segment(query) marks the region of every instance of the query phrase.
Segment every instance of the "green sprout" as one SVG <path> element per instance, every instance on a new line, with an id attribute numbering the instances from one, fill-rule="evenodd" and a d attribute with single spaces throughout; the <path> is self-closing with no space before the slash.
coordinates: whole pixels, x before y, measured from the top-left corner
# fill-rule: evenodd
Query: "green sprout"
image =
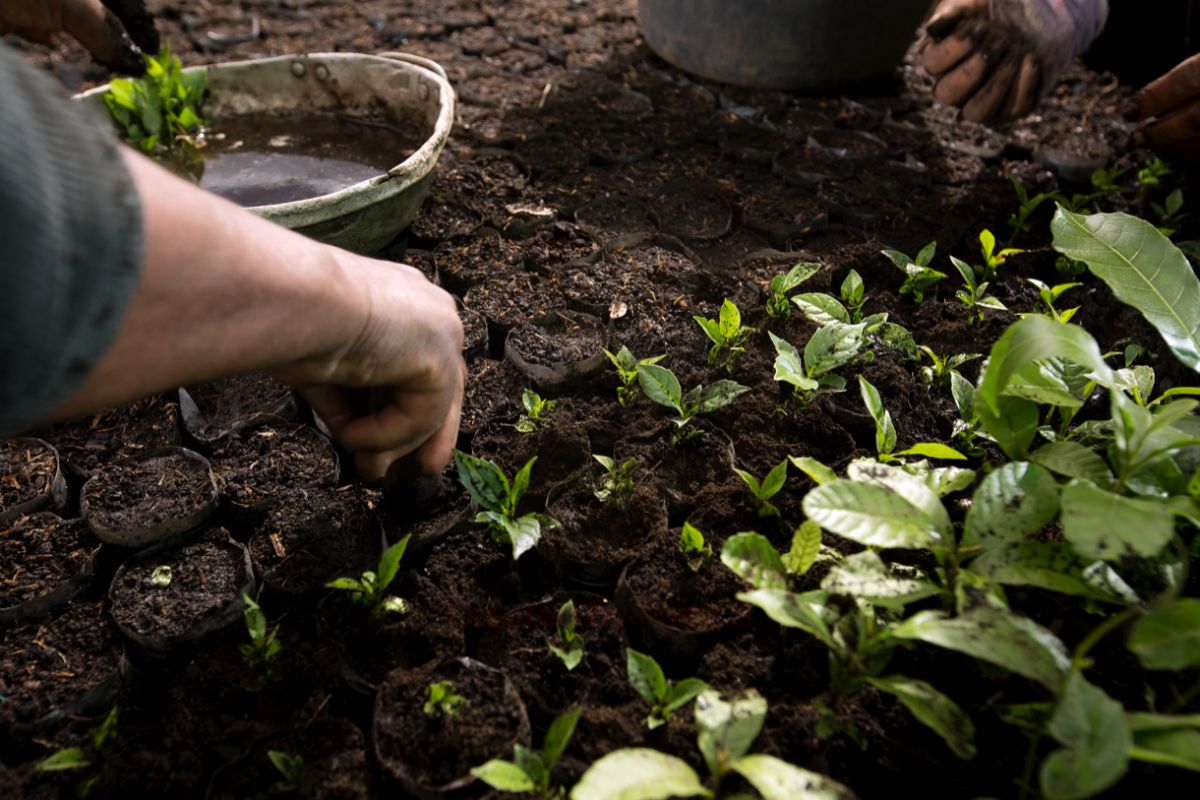
<path id="1" fill-rule="evenodd" d="M 1039 280 L 1028 277 L 1027 282 L 1035 286 L 1039 291 L 1039 300 L 1037 312 L 1063 324 L 1069 323 L 1079 309 L 1079 306 L 1061 311 L 1055 308 L 1054 304 L 1061 295 L 1071 289 L 1083 285 L 1078 282 L 1071 282 L 1050 286 Z"/>
<path id="2" fill-rule="evenodd" d="M 676 411 L 678 416 L 673 421 L 676 427 L 672 440 L 673 445 L 678 446 L 702 434 L 703 430 L 693 428 L 685 434 L 685 429 L 695 418 L 726 406 L 750 388 L 729 380 L 719 380 L 708 386 L 698 385 L 684 394 L 678 379 L 669 369 L 655 365 L 641 365 L 638 371 L 639 382 L 647 397 L 658 404 Z"/>
<path id="3" fill-rule="evenodd" d="M 363 572 L 360 578 L 340 577 L 327 583 L 325 587 L 347 592 L 354 603 L 370 610 L 371 617 L 378 618 L 391 614 L 403 614 L 409 610 L 407 601 L 398 596 L 388 594 L 387 590 L 398 573 L 399 567 L 411 537 L 411 533 L 385 550 L 380 559 L 376 570 Z"/>
<path id="4" fill-rule="evenodd" d="M 268 759 L 283 779 L 274 783 L 270 789 L 270 794 L 283 794 L 297 791 L 303 778 L 304 770 L 304 762 L 301 756 L 277 750 L 268 750 Z"/>
<path id="5" fill-rule="evenodd" d="M 740 311 L 732 301 L 724 299 L 717 319 L 713 320 L 698 315 L 693 317 L 713 344 L 708 353 L 708 362 L 710 366 L 724 366 L 728 372 L 734 369 L 745 351 L 744 343 L 755 330 L 742 325 Z"/>
<path id="6" fill-rule="evenodd" d="M 979 233 L 980 251 L 984 261 L 983 265 L 976 267 L 975 272 L 979 280 L 989 282 L 994 281 L 999 267 L 1005 263 L 1008 257 L 1025 252 L 1024 250 L 1017 248 L 1004 248 L 997 250 L 995 237 L 990 230 L 984 229 Z"/>
<path id="7" fill-rule="evenodd" d="M 564 789 L 551 785 L 551 774 L 574 733 L 581 712 L 581 708 L 575 708 L 557 717 L 547 730 L 540 753 L 534 752 L 519 744 L 514 745 L 514 761 L 495 759 L 471 770 L 471 774 L 498 791 L 531 794 L 542 800 L 556 800 L 563 797 Z"/>
<path id="8" fill-rule="evenodd" d="M 650 730 L 664 725 L 675 711 L 692 701 L 697 695 L 709 688 L 705 682 L 696 678 L 687 678 L 674 682 L 667 679 L 661 667 L 652 656 L 627 648 L 627 676 L 630 684 L 638 694 L 653 705 L 645 724 Z"/>
<path id="9" fill-rule="evenodd" d="M 171 565 L 159 565 L 154 568 L 146 582 L 148 586 L 161 589 L 169 587 L 173 580 L 173 571 Z"/>
<path id="10" fill-rule="evenodd" d="M 760 482 L 753 474 L 745 470 L 734 468 L 735 472 L 745 484 L 750 494 L 752 502 L 759 516 L 780 518 L 780 510 L 770 502 L 770 498 L 774 497 L 782 488 L 786 479 L 788 462 L 786 458 L 769 471 Z"/>
<path id="11" fill-rule="evenodd" d="M 923 382 L 943 388 L 948 386 L 951 379 L 951 374 L 957 372 L 958 368 L 965 364 L 983 357 L 978 353 L 963 353 L 955 354 L 942 358 L 928 346 L 918 345 L 918 351 L 928 357 L 931 363 L 920 368 L 920 375 Z"/>
<path id="12" fill-rule="evenodd" d="M 101 723 L 90 731 L 90 744 L 89 748 L 69 747 L 61 749 L 36 764 L 35 769 L 42 772 L 51 772 L 90 769 L 98 765 L 100 769 L 93 774 L 77 783 L 74 788 L 75 795 L 80 798 L 87 798 L 91 794 L 109 766 L 109 759 L 113 743 L 117 737 L 119 713 L 118 708 L 114 705 Z"/>
<path id="13" fill-rule="evenodd" d="M 527 388 L 522 395 L 522 404 L 524 412 L 516 423 L 516 430 L 525 433 L 532 433 L 544 427 L 548 421 L 547 416 L 557 408 L 558 400 L 544 399 L 536 392 Z"/>
<path id="14" fill-rule="evenodd" d="M 593 458 L 604 468 L 605 472 L 600 488 L 593 492 L 594 496 L 601 502 L 607 502 L 612 499 L 622 500 L 627 499 L 632 495 L 635 488 L 633 473 L 639 462 L 635 459 L 629 459 L 622 462 L 618 465 L 613 458 L 593 453 Z"/>
<path id="15" fill-rule="evenodd" d="M 656 364 L 666 357 L 665 354 L 639 360 L 623 345 L 616 355 L 607 350 L 603 351 L 617 371 L 620 384 L 617 388 L 618 403 L 623 407 L 627 407 L 635 401 L 639 393 L 638 380 L 639 367 Z"/>
<path id="16" fill-rule="evenodd" d="M 258 603 L 244 592 L 242 598 L 245 606 L 244 615 L 245 624 L 250 641 L 239 645 L 239 651 L 243 657 L 250 675 L 246 688 L 252 691 L 261 690 L 272 677 L 272 668 L 283 647 L 278 639 L 279 623 L 269 629 L 266 617 Z"/>
<path id="17" fill-rule="evenodd" d="M 465 698 L 455 692 L 451 681 L 443 680 L 430 683 L 426 688 L 426 700 L 423 706 L 423 711 L 427 716 L 444 717 L 455 716 L 458 712 L 460 706 L 465 705 Z"/>
<path id="18" fill-rule="evenodd" d="M 841 285 L 840 290 L 840 295 L 842 302 L 849 313 L 851 323 L 863 322 L 862 309 L 868 298 L 864 293 L 865 289 L 861 276 L 856 270 L 851 269 Z"/>
<path id="19" fill-rule="evenodd" d="M 936 240 L 928 244 L 920 250 L 915 258 L 910 257 L 904 253 L 897 250 L 883 250 L 882 254 L 907 276 L 899 291 L 901 295 L 909 294 L 918 303 L 923 302 L 925 291 L 935 283 L 946 278 L 946 274 L 934 269 L 929 266 L 936 253 Z"/>
<path id="20" fill-rule="evenodd" d="M 685 521 L 682 526 L 679 546 L 680 550 L 692 571 L 697 572 L 712 558 L 713 552 L 701 531 Z"/>
<path id="21" fill-rule="evenodd" d="M 786 318 L 792 313 L 792 306 L 789 295 L 796 288 L 819 272 L 821 267 L 818 263 L 804 262 L 799 262 L 786 273 L 778 274 L 771 279 L 769 286 L 769 295 L 766 302 L 766 312 L 772 318 Z"/>
<path id="22" fill-rule="evenodd" d="M 549 651 L 561 660 L 569 672 L 579 665 L 584 654 L 584 644 L 582 638 L 576 631 L 576 624 L 577 620 L 575 607 L 573 601 L 569 599 L 559 609 L 556 621 L 556 629 L 557 641 L 548 639 L 547 644 Z"/>
<path id="23" fill-rule="evenodd" d="M 516 473 L 511 482 L 500 467 L 490 460 L 474 457 L 455 449 L 454 458 L 460 482 L 483 510 L 475 518 L 475 522 L 486 524 L 494 540 L 500 543 L 510 545 L 514 562 L 537 544 L 541 536 L 542 527 L 556 527 L 559 522 L 543 514 L 533 513 L 518 515 L 518 506 L 528 487 L 532 468 L 538 457 L 533 457 Z"/>
<path id="24" fill-rule="evenodd" d="M 998 299 L 985 293 L 990 283 L 981 276 L 985 274 L 982 267 L 974 267 L 951 255 L 951 261 L 963 278 L 965 288 L 957 290 L 955 295 L 968 311 L 967 322 L 972 325 L 982 321 L 984 317 L 983 308 L 1007 311 L 1007 309 Z"/>

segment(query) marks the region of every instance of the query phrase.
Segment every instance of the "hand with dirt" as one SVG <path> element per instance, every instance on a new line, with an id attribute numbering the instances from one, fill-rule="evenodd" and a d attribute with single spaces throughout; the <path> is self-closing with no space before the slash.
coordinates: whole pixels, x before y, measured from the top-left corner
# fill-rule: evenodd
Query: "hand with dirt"
<path id="1" fill-rule="evenodd" d="M 1139 90 L 1131 99 L 1126 109 L 1126 115 L 1131 121 L 1145 122 L 1135 135 L 1135 139 L 1166 155 L 1192 167 L 1200 166 L 1200 55 L 1188 58 L 1170 71 Z"/>
<path id="2" fill-rule="evenodd" d="M 5 0 L 0 5 L 0 33 L 13 33 L 32 42 L 47 43 L 53 35 L 62 32 L 68 33 L 87 49 L 97 61 L 114 70 L 138 74 L 145 70 L 141 52 L 157 53 L 160 46 L 158 34 L 142 0 L 11 0 Z"/>
<path id="3" fill-rule="evenodd" d="M 965 118 L 976 123 L 1014 118 L 1027 114 L 1056 83 L 1063 70 L 1075 58 L 1084 52 L 1102 29 L 1108 12 L 1107 0 L 943 0 L 926 25 L 923 66 L 938 81 L 933 94 L 940 102 L 961 107 Z"/>

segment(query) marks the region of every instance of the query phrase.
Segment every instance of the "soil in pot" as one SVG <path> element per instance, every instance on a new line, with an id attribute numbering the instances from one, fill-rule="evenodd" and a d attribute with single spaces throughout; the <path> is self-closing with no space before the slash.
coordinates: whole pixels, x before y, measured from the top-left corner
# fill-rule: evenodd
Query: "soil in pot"
<path id="1" fill-rule="evenodd" d="M 64 465 L 85 478 L 103 466 L 120 462 L 168 446 L 177 446 L 180 442 L 178 405 L 175 400 L 156 395 L 119 408 L 102 411 L 90 416 L 58 424 L 40 431 L 37 435 L 56 447 Z"/>
<path id="2" fill-rule="evenodd" d="M 173 449 L 125 464 L 106 467 L 95 474 L 82 488 L 81 507 L 89 527 L 101 540 L 123 546 L 142 546 L 197 529 L 216 511 L 218 492 L 208 460 L 187 450 Z"/>
<path id="3" fill-rule="evenodd" d="M 229 625 L 241 617 L 244 606 L 242 593 L 254 593 L 254 580 L 248 554 L 245 547 L 233 541 L 226 530 L 214 527 L 190 542 L 177 547 L 144 553 L 125 563 L 115 575 L 109 592 L 112 616 L 127 639 L 151 653 L 164 655 Z"/>
<path id="4" fill-rule="evenodd" d="M 610 241 L 606 258 L 586 269 L 574 270 L 563 280 L 564 291 L 574 304 L 582 310 L 604 317 L 613 315 L 611 310 L 619 304 L 635 312 L 645 307 L 678 295 L 679 289 L 697 268 L 696 261 L 680 249 L 658 243 L 644 235 L 635 234 Z"/>
<path id="5" fill-rule="evenodd" d="M 665 232 L 686 239 L 716 239 L 730 232 L 732 224 L 732 207 L 724 192 L 713 181 L 683 179 L 671 182 L 663 186 L 654 198 L 654 210 Z"/>
<path id="6" fill-rule="evenodd" d="M 338 478 L 338 461 L 330 441 L 314 429 L 301 424 L 271 424 L 232 435 L 214 452 L 212 458 L 213 470 L 223 482 L 224 496 L 236 507 L 255 510 L 266 510 L 286 490 L 327 486 L 336 483 Z"/>
<path id="7" fill-rule="evenodd" d="M 571 474 L 590 460 L 590 444 L 583 426 L 569 417 L 561 406 L 550 414 L 549 420 L 528 434 L 516 429 L 516 415 L 509 414 L 491 419 L 475 433 L 471 445 L 473 455 L 494 461 L 510 478 L 533 457 L 539 458 L 532 469 L 524 506 L 532 508 L 544 499 L 551 485 L 566 475 Z"/>
<path id="8" fill-rule="evenodd" d="M 619 462 L 635 457 L 644 464 L 643 475 L 660 482 L 667 492 L 669 501 L 675 506 L 686 505 L 700 492 L 728 482 L 733 478 L 733 443 L 725 432 L 707 420 L 696 420 L 689 425 L 705 432 L 677 444 L 672 444 L 672 436 L 676 428 L 672 422 L 656 426 L 648 432 L 635 434 L 619 441 L 614 448 L 614 458 Z"/>
<path id="9" fill-rule="evenodd" d="M 74 714 L 104 708 L 115 699 L 123 677 L 123 650 L 118 632 L 105 612 L 103 600 L 75 600 L 46 622 L 28 623 L 7 631 L 0 645 L 0 695 L 6 699 L 0 705 L 0 737 L 28 735 L 40 724 L 52 724 Z"/>
<path id="10" fill-rule="evenodd" d="M 550 275 L 560 271 L 566 265 L 585 263 L 591 263 L 600 256 L 600 246 L 582 227 L 564 222 L 558 222 L 545 226 L 519 241 L 526 258 L 526 268 L 532 271 Z"/>
<path id="11" fill-rule="evenodd" d="M 284 596 L 293 597 L 320 592 L 328 581 L 343 575 L 356 575 L 376 564 L 382 549 L 383 537 L 379 520 L 368 506 L 363 492 L 354 486 L 338 489 L 296 489 L 283 494 L 247 544 L 254 566 L 266 589 Z"/>
<path id="12" fill-rule="evenodd" d="M 0 443 L 0 521 L 11 519 L 22 514 L 31 513 L 53 506 L 55 510 L 61 510 L 66 498 L 66 485 L 60 471 L 58 455 L 55 449 L 47 443 L 37 439 L 22 438 L 6 440 Z"/>
<path id="13" fill-rule="evenodd" d="M 396 542 L 405 535 L 411 536 L 405 558 L 410 563 L 420 563 L 446 536 L 471 524 L 476 508 L 471 498 L 458 479 L 457 473 L 452 462 L 439 476 L 411 475 L 405 482 L 389 486 L 384 494 L 380 512 L 391 540 Z"/>
<path id="14" fill-rule="evenodd" d="M 297 410 L 294 396 L 291 388 L 263 372 L 252 372 L 180 389 L 180 407 L 184 425 L 189 435 L 201 442 L 211 443 L 235 431 L 261 423 L 265 417 L 294 418 Z"/>
<path id="15" fill-rule="evenodd" d="M 0 525 L 0 623 L 44 616 L 69 601 L 89 584 L 94 570 L 94 560 L 99 546 L 82 519 L 64 520 L 49 512 L 42 512 Z"/>
<path id="16" fill-rule="evenodd" d="M 497 406 L 509 399 L 519 397 L 527 381 L 507 359 L 496 360 L 485 358 L 470 360 L 468 367 L 468 378 L 464 391 L 463 411 L 460 420 L 460 433 L 465 436 L 470 436 L 492 417 Z"/>
<path id="17" fill-rule="evenodd" d="M 657 229 L 657 220 L 650 210 L 638 199 L 619 194 L 609 194 L 595 199 L 575 212 L 575 218 L 578 224 L 602 239 L 610 239 L 615 237 L 638 232 L 651 232 Z"/>
<path id="18" fill-rule="evenodd" d="M 470 207 L 465 199 L 456 194 L 436 193 L 425 201 L 410 226 L 410 231 L 413 236 L 435 242 L 470 235 L 483 224 L 483 216 Z"/>
<path id="19" fill-rule="evenodd" d="M 507 274 L 522 267 L 525 255 L 519 245 L 502 238 L 495 230 L 487 229 L 480 234 L 467 240 L 449 240 L 441 242 L 434 250 L 435 260 L 442 283 L 447 289 L 462 294 L 472 286 L 494 276 Z"/>
<path id="20" fill-rule="evenodd" d="M 461 301 L 457 301 L 458 314 L 464 330 L 462 351 L 465 359 L 470 359 L 486 355 L 488 351 L 490 338 L 486 316 L 468 307 Z"/>
<path id="21" fill-rule="evenodd" d="M 451 659 L 417 670 L 395 670 L 381 686 L 375 708 L 373 727 L 376 754 L 386 774 L 409 791 L 423 797 L 431 797 L 473 782 L 470 769 L 494 758 L 511 758 L 513 744 L 530 745 L 530 724 L 519 695 L 504 673 L 468 659 Z M 462 699 L 454 708 L 454 712 L 430 714 L 423 710 L 429 684 L 446 680 Z M 420 758 L 416 757 L 414 743 L 420 743 Z"/>
<path id="22" fill-rule="evenodd" d="M 557 280 L 522 271 L 505 275 L 497 275 L 474 285 L 464 296 L 464 302 L 469 308 L 482 314 L 489 322 L 489 334 L 502 343 L 509 329 L 527 320 L 545 315 L 554 309 L 566 306 L 566 299 L 557 288 Z"/>
<path id="23" fill-rule="evenodd" d="M 519 369 L 534 386 L 544 391 L 563 391 L 600 371 L 606 362 L 604 351 L 607 341 L 607 331 L 599 319 L 591 315 L 568 311 L 555 311 L 550 314 L 519 324 L 510 331 L 505 344 L 505 356 Z"/>

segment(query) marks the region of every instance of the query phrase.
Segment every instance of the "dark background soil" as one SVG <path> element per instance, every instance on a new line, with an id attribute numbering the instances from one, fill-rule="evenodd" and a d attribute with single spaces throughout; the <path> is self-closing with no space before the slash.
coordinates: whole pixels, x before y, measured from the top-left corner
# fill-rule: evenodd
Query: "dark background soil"
<path id="1" fill-rule="evenodd" d="M 445 286 L 461 296 L 483 280 L 529 292 L 489 310 L 490 350 L 471 358 L 465 429 L 479 427 L 502 400 L 517 401 L 524 383 L 502 357 L 504 331 L 514 311 L 552 302 L 611 317 L 610 350 L 626 345 L 640 358 L 661 353 L 686 387 L 731 376 L 754 390 L 703 422 L 732 436 L 737 465 L 760 476 L 787 455 L 810 455 L 837 467 L 872 451 L 874 432 L 853 391 L 783 416 L 766 329 L 801 345 L 814 328 L 804 320 L 768 321 L 760 295 L 769 278 L 803 257 L 825 265 L 804 290 L 834 292 L 851 268 L 863 275 L 869 313 L 884 311 L 940 354 L 986 351 L 1015 316 L 994 312 L 972 327 L 953 296 L 957 275 L 935 286 L 921 306 L 898 294 L 902 276 L 878 251 L 889 247 L 912 253 L 936 238 L 939 268 L 953 276 L 946 254 L 975 261 L 982 227 L 1031 252 L 1011 258 L 992 289 L 1014 312 L 1032 311 L 1037 292 L 1019 278 L 1063 282 L 1048 248 L 1049 205 L 1037 213 L 1032 234 L 1015 236 L 1005 222 L 1017 208 L 1011 177 L 1036 191 L 1079 191 L 1044 166 L 1088 156 L 1129 168 L 1146 164 L 1151 154 L 1128 148 L 1131 129 L 1116 113 L 1131 87 L 1076 65 L 1033 116 L 994 130 L 966 123 L 928 98 L 929 80 L 911 66 L 860 92 L 822 97 L 743 89 L 688 79 L 649 53 L 638 37 L 635 0 L 464 0 L 348 3 L 323 0 L 150 0 L 165 38 L 188 65 L 308 51 L 410 51 L 441 62 L 459 93 L 458 117 L 428 198 L 411 231 L 386 252 L 399 261 L 409 247 L 431 255 Z M 322 773 L 308 796 L 324 796 L 321 786 L 365 787 L 386 779 L 369 750 L 372 699 L 345 678 L 345 659 L 312 610 L 267 594 L 261 599 L 271 622 L 280 621 L 286 687 L 252 695 L 237 688 L 243 631 L 236 625 L 202 653 L 181 655 L 171 666 L 137 664 L 125 686 L 119 744 L 93 796 L 199 797 L 243 786 L 262 793 L 276 778 L 262 744 L 281 734 Z M 675 680 L 693 672 L 724 691 L 757 687 L 771 702 L 767 725 L 755 748 L 846 781 L 862 796 L 1015 797 L 1028 743 L 996 716 L 1003 704 L 1047 699 L 1038 688 L 939 651 L 916 649 L 898 654 L 893 670 L 929 680 L 964 706 L 979 728 L 980 757 L 963 763 L 892 699 L 867 688 L 830 700 L 825 652 L 814 640 L 757 618 L 726 631 L 696 659 L 668 673 Z M 688 711 L 653 733 L 641 724 L 649 709 L 625 684 L 619 650 L 629 635 L 607 596 L 586 614 L 584 672 L 567 676 L 549 654 L 536 658 L 544 630 L 519 643 L 500 633 L 507 613 L 560 591 L 565 581 L 551 553 L 530 552 L 515 569 L 503 549 L 473 531 L 454 534 L 427 558 L 406 558 L 402 592 L 412 592 L 415 619 L 433 628 L 412 651 L 427 657 L 477 655 L 515 673 L 539 741 L 552 715 L 574 701 L 586 706 L 557 778 L 570 783 L 602 753 L 624 746 L 655 746 L 699 765 Z M 181 440 L 172 397 L 160 397 L 38 434 L 57 446 L 76 479 L 130 455 Z M 785 547 L 808 482 L 794 473 L 775 501 L 788 524 L 764 523 L 748 508 L 733 474 L 688 497 L 668 490 L 652 462 L 638 476 L 669 498 L 671 529 L 645 546 L 665 560 L 685 518 L 700 525 L 715 543 L 739 530 L 757 529 Z M 859 371 L 878 387 L 898 427 L 900 445 L 950 438 L 955 412 L 949 393 L 920 381 L 918 364 L 882 354 Z M 608 371 L 560 395 L 572 426 L 582 428 L 593 452 L 612 454 L 621 437 L 662 428 L 666 412 L 642 399 L 629 410 L 615 403 L 615 375 Z M 1162 389 L 1191 379 L 1141 319 L 1093 279 L 1063 298 L 1106 349 L 1130 338 L 1146 348 Z M 105 707 L 29 737 L 4 736 L 3 760 L 29 797 L 69 796 L 77 775 L 35 773 L 31 765 L 59 747 L 82 744 Z M 733 298 L 756 333 L 733 374 L 707 366 L 707 342 L 691 315 L 714 317 L 723 298 Z M 108 79 L 76 45 L 25 48 L 73 90 Z M 1058 597 L 1015 598 L 1021 609 L 1074 643 L 1095 621 Z M 1104 209 L 1149 213 L 1183 178 L 1172 174 L 1161 188 L 1141 193 L 1128 173 Z M 79 630 L 81 617 L 111 636 L 104 601 L 72 606 L 64 634 Z M 693 238 L 629 250 L 610 244 L 613 235 L 657 231 Z M 1133 673 L 1104 675 L 1106 689 L 1136 702 L 1144 686 Z M 830 702 L 845 733 L 819 737 L 815 699 Z M 350 723 L 364 736 L 324 735 L 338 747 L 305 742 L 306 732 Z M 844 159 L 833 150 L 857 131 L 882 141 Z M 37 628 L 5 630 L 5 655 L 37 638 Z M 1139 787 L 1170 788 L 1179 774 L 1142 772 Z M 392 515 L 383 515 L 389 542 L 407 533 Z M 99 599 L 120 558 L 114 558 L 92 592 Z M 54 661 L 43 652 L 29 670 L 52 671 Z M 594 265 L 577 261 L 598 251 L 592 240 L 609 243 Z M 614 627 L 591 634 L 606 608 Z M 1128 797 L 1133 777 L 1112 792 Z"/>

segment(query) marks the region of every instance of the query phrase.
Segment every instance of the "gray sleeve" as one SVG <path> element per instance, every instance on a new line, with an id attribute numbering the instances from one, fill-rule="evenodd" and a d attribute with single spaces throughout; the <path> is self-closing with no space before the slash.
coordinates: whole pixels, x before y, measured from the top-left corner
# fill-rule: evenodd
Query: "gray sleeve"
<path id="1" fill-rule="evenodd" d="M 114 337 L 137 281 L 143 245 L 143 221 L 137 194 L 107 123 L 97 114 L 66 98 L 58 84 L 0 42 L 0 349 L 0 436 L 10 435 L 38 421 L 66 399 L 91 370 Z"/>

